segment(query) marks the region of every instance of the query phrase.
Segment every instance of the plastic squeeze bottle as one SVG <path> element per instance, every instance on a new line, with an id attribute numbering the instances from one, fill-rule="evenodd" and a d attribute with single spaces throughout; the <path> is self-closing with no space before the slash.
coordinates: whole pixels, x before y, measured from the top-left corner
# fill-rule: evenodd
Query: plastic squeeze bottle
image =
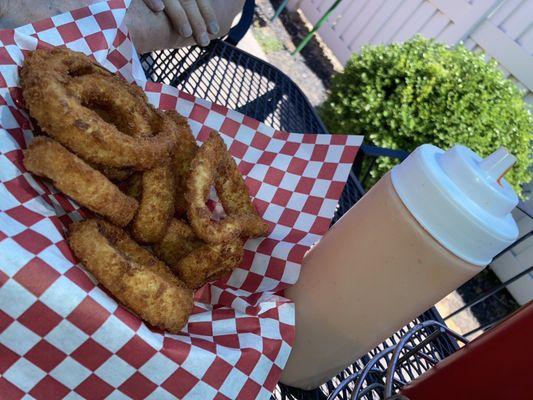
<path id="1" fill-rule="evenodd" d="M 510 213 L 519 200 L 503 177 L 517 159 L 502 148 L 483 159 L 466 147 L 458 145 L 446 152 L 432 145 L 422 145 L 379 181 L 360 201 L 356 203 L 304 257 L 299 281 L 284 293 L 296 304 L 296 329 L 295 344 L 281 379 L 282 383 L 305 389 L 313 388 L 323 383 L 352 363 L 483 269 L 502 250 L 517 239 L 518 229 Z"/>

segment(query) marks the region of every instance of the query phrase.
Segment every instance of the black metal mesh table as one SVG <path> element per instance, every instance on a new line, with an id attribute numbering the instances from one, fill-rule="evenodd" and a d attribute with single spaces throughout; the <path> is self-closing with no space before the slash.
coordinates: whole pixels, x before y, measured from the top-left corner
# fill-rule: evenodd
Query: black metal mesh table
<path id="1" fill-rule="evenodd" d="M 153 80 L 174 86 L 191 94 L 228 107 L 265 123 L 274 128 L 290 132 L 326 133 L 327 131 L 300 89 L 277 68 L 223 41 L 213 41 L 207 48 L 194 47 L 172 50 L 165 50 L 143 55 L 142 62 L 148 77 Z"/>
<path id="2" fill-rule="evenodd" d="M 184 49 L 163 50 L 143 55 L 141 61 L 148 79 L 174 86 L 191 94 L 225 106 L 259 120 L 277 129 L 292 132 L 302 132 L 324 134 L 327 130 L 302 92 L 288 77 L 275 67 L 221 40 L 215 40 L 206 48 L 193 47 Z M 436 309 L 432 308 L 350 367 L 337 377 L 320 388 L 312 391 L 303 391 L 282 385 L 278 386 L 274 397 L 285 399 L 325 399 L 332 391 L 337 383 L 355 371 L 360 370 L 368 360 L 386 347 L 398 342 L 399 338 L 411 327 L 418 323 L 431 320 L 443 322 Z M 458 349 L 457 343 L 446 336 L 433 336 L 432 327 L 420 331 L 414 339 L 418 343 L 422 343 L 425 352 L 437 360 L 441 360 Z M 340 201 L 334 222 L 364 194 L 363 188 L 356 176 L 356 172 L 352 171 Z M 423 358 L 415 357 L 402 365 L 404 375 L 412 379 L 433 365 Z M 349 392 L 343 392 L 340 398 L 349 398 Z M 365 398 L 373 399 L 373 392 L 369 391 Z M 364 152 L 360 152 L 359 157 L 364 157 Z"/>

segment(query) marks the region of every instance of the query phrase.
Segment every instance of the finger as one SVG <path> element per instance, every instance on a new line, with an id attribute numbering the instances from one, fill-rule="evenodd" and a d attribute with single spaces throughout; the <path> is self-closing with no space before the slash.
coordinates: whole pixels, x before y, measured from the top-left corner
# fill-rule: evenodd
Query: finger
<path id="1" fill-rule="evenodd" d="M 197 0 L 198 7 L 203 17 L 205 23 L 210 34 L 218 34 L 220 29 L 217 20 L 216 15 L 213 9 L 211 2 L 208 0 Z"/>
<path id="2" fill-rule="evenodd" d="M 192 36 L 193 31 L 187 15 L 185 11 L 181 5 L 180 1 L 174 0 L 163 0 L 165 7 L 165 11 L 172 24 L 174 30 L 178 32 L 184 38 Z"/>
<path id="3" fill-rule="evenodd" d="M 182 5 L 187 15 L 189 21 L 192 27 L 193 32 L 196 42 L 201 46 L 207 46 L 210 40 L 208 35 L 206 26 L 203 18 L 198 7 L 196 0 L 181 0 Z"/>
<path id="4" fill-rule="evenodd" d="M 165 8 L 165 4 L 164 6 L 163 0 L 144 0 L 144 1 L 150 10 L 154 12 L 159 12 L 164 10 Z"/>

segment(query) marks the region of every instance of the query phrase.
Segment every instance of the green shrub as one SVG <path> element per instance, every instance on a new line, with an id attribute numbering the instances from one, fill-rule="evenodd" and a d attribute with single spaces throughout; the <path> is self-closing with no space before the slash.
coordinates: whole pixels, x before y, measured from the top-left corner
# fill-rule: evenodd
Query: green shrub
<path id="1" fill-rule="evenodd" d="M 331 90 L 328 98 L 319 110 L 330 132 L 365 135 L 365 140 L 382 147 L 412 151 L 420 144 L 430 143 L 445 149 L 457 144 L 464 144 L 479 154 L 485 156 L 503 145 L 517 157 L 517 164 L 505 177 L 520 194 L 520 184 L 531 181 L 531 153 L 533 118 L 523 100 L 523 95 L 510 80 L 504 78 L 495 62 L 486 63 L 482 55 L 472 53 L 463 46 L 451 48 L 420 36 L 402 44 L 381 45 L 363 48 L 361 55 L 355 54 L 348 63 L 344 71 L 333 78 Z M 394 165 L 392 160 L 379 159 L 371 173 L 375 181 Z"/>

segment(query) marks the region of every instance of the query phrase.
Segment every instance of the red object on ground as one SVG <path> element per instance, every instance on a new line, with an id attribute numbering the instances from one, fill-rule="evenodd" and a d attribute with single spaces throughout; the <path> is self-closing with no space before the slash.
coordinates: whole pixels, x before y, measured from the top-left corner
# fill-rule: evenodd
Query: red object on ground
<path id="1" fill-rule="evenodd" d="M 522 307 L 497 326 L 474 340 L 402 389 L 401 394 L 405 396 L 410 400 L 472 400 L 476 399 L 491 400 L 501 400 L 505 399 L 520 400 L 533 400 L 533 352 L 531 342 L 533 335 L 533 300 L 526 305 Z"/>

